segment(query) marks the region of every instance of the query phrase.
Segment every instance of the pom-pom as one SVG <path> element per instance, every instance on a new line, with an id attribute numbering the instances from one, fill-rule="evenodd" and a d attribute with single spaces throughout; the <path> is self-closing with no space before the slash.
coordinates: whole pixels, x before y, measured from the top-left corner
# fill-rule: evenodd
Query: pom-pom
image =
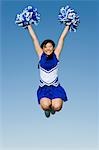
<path id="1" fill-rule="evenodd" d="M 16 15 L 15 23 L 19 26 L 24 27 L 22 28 L 27 28 L 28 25 L 33 24 L 37 25 L 39 23 L 40 19 L 40 15 L 37 10 L 37 8 L 33 8 L 32 6 L 29 6 L 25 8 L 22 12 L 22 13 Z"/>
<path id="2" fill-rule="evenodd" d="M 78 26 L 80 22 L 79 17 L 75 11 L 68 6 L 64 7 L 62 7 L 59 12 L 58 19 L 60 22 L 66 25 L 69 25 L 70 27 L 70 31 L 72 31 L 76 32 Z"/>

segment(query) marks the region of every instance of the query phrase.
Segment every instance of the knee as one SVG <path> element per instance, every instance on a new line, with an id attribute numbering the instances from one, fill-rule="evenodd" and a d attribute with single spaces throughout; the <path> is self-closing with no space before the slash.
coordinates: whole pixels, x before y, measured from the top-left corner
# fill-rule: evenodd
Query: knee
<path id="1" fill-rule="evenodd" d="M 41 104 L 41 108 L 44 110 L 48 110 L 50 106 L 50 105 L 45 104 Z"/>
<path id="2" fill-rule="evenodd" d="M 60 111 L 62 109 L 62 105 L 56 104 L 52 106 L 55 111 Z"/>
<path id="3" fill-rule="evenodd" d="M 40 102 L 41 108 L 44 110 L 48 110 L 50 107 L 51 103 L 47 101 L 42 101 L 44 102 Z"/>

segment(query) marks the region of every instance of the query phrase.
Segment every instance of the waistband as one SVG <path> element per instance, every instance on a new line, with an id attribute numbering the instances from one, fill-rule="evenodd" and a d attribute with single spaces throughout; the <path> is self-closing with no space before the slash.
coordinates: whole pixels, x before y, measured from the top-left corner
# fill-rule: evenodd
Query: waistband
<path id="1" fill-rule="evenodd" d="M 39 86 L 42 87 L 46 85 L 49 86 L 53 85 L 53 86 L 57 87 L 59 84 L 58 78 L 56 78 L 53 82 L 49 83 L 47 83 L 41 79 L 40 78 L 40 82 Z"/>

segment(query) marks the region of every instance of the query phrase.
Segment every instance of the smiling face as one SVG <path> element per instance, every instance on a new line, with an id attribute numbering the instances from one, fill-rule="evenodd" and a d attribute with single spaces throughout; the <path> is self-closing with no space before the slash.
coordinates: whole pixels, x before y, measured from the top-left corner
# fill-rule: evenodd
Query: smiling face
<path id="1" fill-rule="evenodd" d="M 53 45 L 51 45 L 53 44 L 49 42 L 45 45 L 43 45 L 43 50 L 45 54 L 49 56 L 50 55 L 53 53 L 54 49 Z"/>

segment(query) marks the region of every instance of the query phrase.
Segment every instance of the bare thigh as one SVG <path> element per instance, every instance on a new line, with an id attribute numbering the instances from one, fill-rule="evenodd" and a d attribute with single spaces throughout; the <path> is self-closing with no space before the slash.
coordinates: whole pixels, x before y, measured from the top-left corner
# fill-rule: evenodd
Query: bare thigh
<path id="1" fill-rule="evenodd" d="M 52 108 L 56 111 L 60 111 L 63 105 L 63 100 L 60 98 L 54 98 L 56 99 L 52 99 Z"/>
<path id="2" fill-rule="evenodd" d="M 44 110 L 48 110 L 50 107 L 52 102 L 49 98 L 43 97 L 45 98 L 41 98 L 40 101 L 41 108 Z"/>

